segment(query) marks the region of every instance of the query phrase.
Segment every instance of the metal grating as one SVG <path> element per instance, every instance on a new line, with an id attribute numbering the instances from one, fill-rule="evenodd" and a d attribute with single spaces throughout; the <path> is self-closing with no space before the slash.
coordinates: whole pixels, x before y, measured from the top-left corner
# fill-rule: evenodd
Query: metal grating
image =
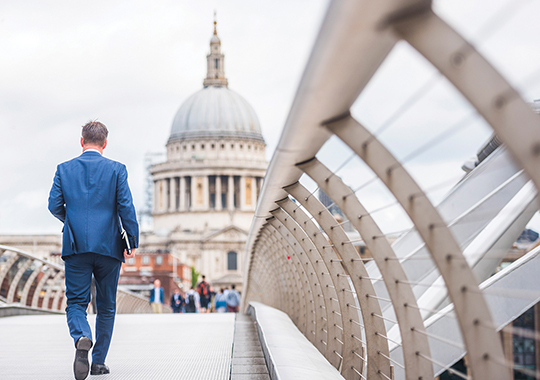
<path id="1" fill-rule="evenodd" d="M 152 379 L 229 380 L 231 365 L 235 318 L 234 314 L 145 314 L 141 315 L 117 315 L 113 341 L 106 363 L 111 369 L 111 374 L 98 377 L 101 380 L 148 380 Z M 72 365 L 74 354 L 73 344 L 69 336 L 64 316 L 54 316 L 27 316 L 4 318 L 0 319 L 0 378 L 7 380 L 38 378 L 42 380 L 73 380 Z M 92 326 L 95 318 L 91 316 L 90 320 Z"/>

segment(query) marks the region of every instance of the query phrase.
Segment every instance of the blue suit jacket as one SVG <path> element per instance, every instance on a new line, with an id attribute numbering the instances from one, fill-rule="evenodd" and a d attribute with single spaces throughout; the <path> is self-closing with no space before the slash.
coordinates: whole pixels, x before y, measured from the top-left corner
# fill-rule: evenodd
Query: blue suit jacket
<path id="1" fill-rule="evenodd" d="M 155 288 L 156 290 L 155 286 L 151 291 L 149 301 L 151 303 L 155 302 L 164 304 L 164 291 L 162 287 L 159 288 L 159 301 L 155 300 Z"/>
<path id="2" fill-rule="evenodd" d="M 51 213 L 64 223 L 63 234 L 62 257 L 79 253 L 94 253 L 112 257 L 124 262 L 124 244 L 121 237 L 120 217 L 123 225 L 128 235 L 132 248 L 137 248 L 139 230 L 131 194 L 127 180 L 127 171 L 124 164 L 102 157 L 99 153 L 90 151 L 84 153 L 78 157 L 58 165 L 53 184 L 49 197 L 48 207 Z"/>

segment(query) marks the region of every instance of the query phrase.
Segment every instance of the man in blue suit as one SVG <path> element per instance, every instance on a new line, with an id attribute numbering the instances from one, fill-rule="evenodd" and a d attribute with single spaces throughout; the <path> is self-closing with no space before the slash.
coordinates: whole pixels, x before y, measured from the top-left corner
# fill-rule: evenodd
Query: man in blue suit
<path id="1" fill-rule="evenodd" d="M 109 348 L 113 330 L 116 308 L 116 293 L 121 265 L 125 258 L 135 257 L 135 249 L 138 245 L 138 225 L 130 191 L 127 180 L 127 171 L 125 165 L 102 157 L 103 151 L 107 145 L 108 130 L 102 123 L 95 121 L 86 124 L 82 130 L 81 145 L 84 151 L 80 156 L 58 165 L 49 199 L 48 207 L 51 213 L 64 224 L 63 233 L 62 257 L 65 262 L 65 276 L 67 303 L 66 312 L 70 333 L 75 342 L 76 352 L 74 364 L 74 375 L 77 380 L 86 379 L 89 371 L 88 352 L 93 345 L 91 375 L 109 374 L 109 369 L 104 362 Z M 91 330 L 86 318 L 86 310 L 90 301 L 90 291 L 92 275 L 95 279 L 97 311 L 94 342 Z M 121 236 L 122 226 L 127 233 L 132 250 L 130 255 Z"/>

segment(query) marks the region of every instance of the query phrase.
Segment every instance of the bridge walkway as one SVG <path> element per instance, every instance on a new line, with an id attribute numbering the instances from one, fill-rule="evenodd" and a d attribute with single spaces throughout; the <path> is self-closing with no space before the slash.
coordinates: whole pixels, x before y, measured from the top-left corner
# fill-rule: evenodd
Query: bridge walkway
<path id="1" fill-rule="evenodd" d="M 111 375 L 89 376 L 89 379 L 112 380 L 188 379 L 193 380 L 269 380 L 264 358 L 253 322 L 249 316 L 238 314 L 117 314 L 113 340 L 106 364 L 111 368 Z M 64 315 L 46 315 L 42 316 L 21 316 L 0 318 L 0 378 L 4 380 L 26 380 L 30 379 L 51 380 L 73 380 L 72 365 L 75 351 L 67 327 Z M 94 324 L 95 316 L 89 315 L 90 324 Z"/>

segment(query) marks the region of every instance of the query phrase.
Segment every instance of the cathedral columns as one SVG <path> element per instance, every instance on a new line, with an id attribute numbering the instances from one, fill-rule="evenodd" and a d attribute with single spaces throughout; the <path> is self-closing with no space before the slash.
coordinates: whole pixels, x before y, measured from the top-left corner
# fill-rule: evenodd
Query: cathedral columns
<path id="1" fill-rule="evenodd" d="M 168 193 L 169 197 L 168 198 L 168 212 L 172 212 L 176 211 L 176 179 L 175 177 L 171 177 L 171 178 L 167 180 L 168 184 Z"/>
<path id="2" fill-rule="evenodd" d="M 215 210 L 219 211 L 222 210 L 221 193 L 221 176 L 217 175 L 215 181 Z"/>
<path id="3" fill-rule="evenodd" d="M 186 205 L 185 198 L 186 188 L 185 177 L 180 177 L 179 190 L 179 210 L 182 211 L 186 210 Z"/>
<path id="4" fill-rule="evenodd" d="M 158 190 L 159 190 L 158 182 L 159 182 L 158 180 L 154 180 L 153 185 L 154 189 L 153 190 L 153 210 L 155 213 L 158 209 L 158 204 L 159 194 Z"/>
<path id="5" fill-rule="evenodd" d="M 235 197 L 234 190 L 234 179 L 232 175 L 228 175 L 228 192 L 227 196 L 228 198 L 227 207 L 228 205 L 228 210 L 233 211 L 234 209 L 234 195 Z"/>
<path id="6" fill-rule="evenodd" d="M 257 182 L 256 177 L 251 177 L 252 183 L 251 189 L 252 205 L 252 209 L 255 210 L 257 203 L 258 199 L 257 198 Z"/>
<path id="7" fill-rule="evenodd" d="M 243 176 L 241 176 L 240 179 L 240 197 L 240 201 L 238 205 L 238 208 L 242 210 L 246 208 L 246 193 L 245 189 L 246 185 L 246 178 Z"/>
<path id="8" fill-rule="evenodd" d="M 210 204 L 209 199 L 210 195 L 209 186 L 209 175 L 208 177 L 207 175 L 203 177 L 203 198 L 204 200 L 203 207 L 205 210 L 209 209 Z"/>

